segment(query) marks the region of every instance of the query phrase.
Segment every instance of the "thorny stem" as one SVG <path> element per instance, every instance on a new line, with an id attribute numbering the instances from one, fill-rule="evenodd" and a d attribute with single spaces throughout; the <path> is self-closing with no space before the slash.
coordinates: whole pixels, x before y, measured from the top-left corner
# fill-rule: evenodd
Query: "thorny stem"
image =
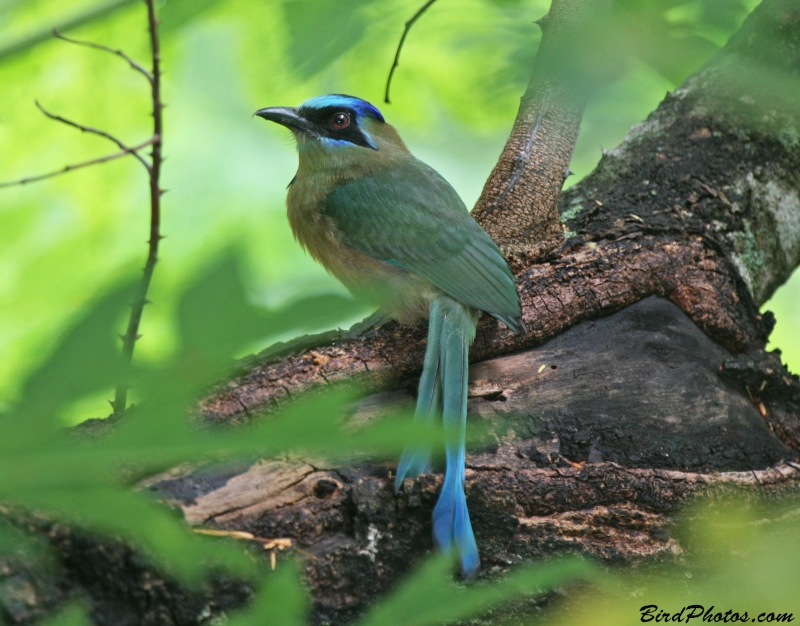
<path id="1" fill-rule="evenodd" d="M 68 165 L 58 170 L 44 174 L 24 178 L 8 182 L 0 183 L 0 188 L 26 184 L 57 176 L 89 166 L 106 162 L 132 154 L 138 156 L 137 151 L 154 144 L 158 141 L 159 137 L 153 137 L 142 143 L 132 147 L 125 147 L 122 151 L 101 157 L 78 163 Z M 148 169 L 150 164 L 147 164 Z"/>
<path id="2" fill-rule="evenodd" d="M 133 154 L 150 173 L 151 165 L 133 149 L 130 148 L 119 139 L 107 132 L 91 127 L 83 125 L 58 115 L 53 114 L 48 111 L 36 100 L 35 104 L 45 116 L 52 120 L 57 121 L 80 130 L 106 138 L 114 143 L 126 153 Z M 161 136 L 157 132 L 153 137 L 154 140 Z M 69 166 L 63 171 L 69 171 Z"/>
<path id="3" fill-rule="evenodd" d="M 58 29 L 53 29 L 53 35 L 57 38 L 70 43 L 104 51 L 117 56 L 125 60 L 131 67 L 131 68 L 145 76 L 152 86 L 153 78 L 150 72 L 132 58 L 119 49 L 114 49 L 110 47 L 100 44 L 94 42 L 75 39 L 62 34 Z"/>
<path id="4" fill-rule="evenodd" d="M 152 145 L 151 162 L 149 172 L 150 194 L 150 236 L 148 242 L 148 254 L 140 285 L 132 303 L 130 316 L 126 332 L 122 337 L 123 343 L 122 352 L 126 362 L 130 367 L 144 307 L 148 302 L 147 295 L 157 261 L 159 241 L 163 238 L 160 233 L 161 196 L 164 192 L 160 187 L 160 176 L 162 161 L 162 148 L 163 126 L 161 90 L 160 49 L 158 34 L 158 22 L 155 9 L 154 0 L 145 0 L 148 13 L 148 27 L 151 43 L 152 58 L 151 83 L 153 125 L 153 134 L 157 139 Z M 118 414 L 125 410 L 127 406 L 128 378 L 126 374 L 118 383 L 112 405 L 113 413 Z"/>
<path id="5" fill-rule="evenodd" d="M 131 148 L 108 132 L 83 125 L 48 111 L 37 101 L 36 106 L 49 118 L 86 132 L 106 138 L 121 148 L 120 152 L 76 164 L 72 164 L 53 172 L 0 184 L 0 188 L 33 182 L 56 176 L 81 168 L 133 154 L 148 171 L 150 192 L 150 236 L 148 242 L 148 253 L 141 282 L 131 304 L 131 311 L 126 331 L 122 338 L 122 354 L 127 367 L 117 385 L 114 399 L 111 403 L 114 415 L 120 413 L 127 408 L 130 368 L 144 307 L 148 303 L 147 296 L 158 256 L 159 241 L 163 238 L 160 232 L 160 222 L 161 212 L 160 199 L 164 191 L 160 187 L 160 175 L 162 162 L 163 124 L 161 93 L 160 47 L 158 33 L 159 24 L 156 15 L 154 0 L 144 0 L 148 14 L 148 30 L 151 42 L 152 70 L 149 71 L 123 52 L 100 44 L 68 38 L 55 29 L 51 32 L 56 37 L 69 42 L 112 53 L 126 60 L 132 68 L 145 76 L 151 87 L 153 126 L 153 135 L 149 140 Z M 152 146 L 150 163 L 137 152 L 148 144 Z M 130 0 L 116 0 L 120 5 Z"/>
<path id="6" fill-rule="evenodd" d="M 409 20 L 405 22 L 405 26 L 396 50 L 392 65 L 390 69 L 386 84 L 385 91 L 384 102 L 390 104 L 390 88 L 394 73 L 399 64 L 399 58 L 407 36 L 412 26 L 436 0 L 428 0 Z"/>
<path id="7" fill-rule="evenodd" d="M 70 164 L 60 169 L 44 174 L 26 177 L 12 181 L 0 183 L 0 188 L 26 184 L 43 180 L 54 177 L 92 165 L 104 163 L 128 155 L 132 155 L 144 166 L 148 173 L 152 173 L 152 165 L 137 152 L 143 148 L 160 142 L 160 134 L 156 133 L 149 140 L 131 148 L 116 137 L 105 131 L 78 123 L 62 116 L 51 113 L 36 99 L 35 103 L 37 107 L 47 118 L 64 124 L 85 132 L 106 138 L 116 144 L 122 150 L 120 152 L 93 159 L 75 164 Z M 146 77 L 152 88 L 154 80 L 151 73 L 121 50 L 116 50 L 106 46 L 92 42 L 74 39 L 63 35 L 57 29 L 53 29 L 52 33 L 54 37 L 71 43 L 105 51 L 120 57 L 127 61 L 133 69 L 141 73 Z"/>

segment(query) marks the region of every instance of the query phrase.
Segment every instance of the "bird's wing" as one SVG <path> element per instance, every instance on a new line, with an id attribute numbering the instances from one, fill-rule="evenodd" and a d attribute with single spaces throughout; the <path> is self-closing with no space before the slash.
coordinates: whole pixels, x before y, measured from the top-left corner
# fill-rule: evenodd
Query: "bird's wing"
<path id="1" fill-rule="evenodd" d="M 404 268 L 425 278 L 445 293 L 471 307 L 488 312 L 516 330 L 521 310 L 514 279 L 498 247 L 472 217 L 455 191 L 436 171 L 414 158 L 403 163 L 342 184 L 327 196 L 325 213 L 335 221 L 344 242 L 366 255 Z"/>

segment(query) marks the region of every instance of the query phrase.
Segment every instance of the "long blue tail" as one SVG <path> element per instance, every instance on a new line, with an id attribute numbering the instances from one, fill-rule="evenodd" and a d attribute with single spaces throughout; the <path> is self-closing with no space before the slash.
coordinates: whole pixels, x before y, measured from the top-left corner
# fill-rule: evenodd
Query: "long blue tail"
<path id="1" fill-rule="evenodd" d="M 447 443 L 445 477 L 441 493 L 433 513 L 433 533 L 438 546 L 446 552 L 455 547 L 460 557 L 462 574 L 467 578 L 473 577 L 479 568 L 479 556 L 469 517 L 464 489 L 465 475 L 465 445 L 468 369 L 468 351 L 474 337 L 477 317 L 474 312 L 459 302 L 445 296 L 439 296 L 431 303 L 428 342 L 418 396 L 416 420 L 431 421 L 438 412 L 440 400 L 444 427 L 458 443 Z M 400 486 L 406 474 L 412 475 L 429 469 L 430 450 L 410 450 L 404 454 L 398 467 L 396 487 Z"/>
<path id="2" fill-rule="evenodd" d="M 431 302 L 427 345 L 422 374 L 420 380 L 415 415 L 415 421 L 429 423 L 437 417 L 441 400 L 440 359 L 439 357 L 440 343 L 445 316 L 443 315 L 441 303 L 437 300 Z M 395 491 L 399 490 L 406 476 L 412 477 L 420 474 L 427 473 L 431 470 L 431 451 L 429 447 L 405 449 L 398 465 L 395 482 Z"/>

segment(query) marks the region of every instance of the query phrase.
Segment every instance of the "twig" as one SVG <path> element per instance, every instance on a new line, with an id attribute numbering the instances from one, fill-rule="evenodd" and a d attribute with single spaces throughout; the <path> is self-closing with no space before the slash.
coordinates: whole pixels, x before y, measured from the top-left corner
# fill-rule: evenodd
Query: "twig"
<path id="1" fill-rule="evenodd" d="M 59 24 L 56 29 L 63 32 L 82 25 L 105 16 L 128 4 L 132 4 L 136 0 L 112 0 L 95 6 Z M 0 47 L 0 60 L 29 49 L 49 39 L 52 35 L 54 29 L 52 23 L 44 29 Z"/>
<path id="2" fill-rule="evenodd" d="M 158 140 L 153 143 L 149 173 L 150 199 L 150 236 L 148 242 L 148 254 L 139 289 L 134 298 L 126 332 L 122 337 L 123 342 L 122 351 L 126 363 L 130 366 L 136 341 L 139 337 L 138 331 L 144 307 L 148 302 L 147 295 L 158 258 L 158 246 L 161 239 L 160 228 L 161 207 L 160 200 L 164 191 L 160 187 L 160 175 L 162 162 L 163 128 L 163 104 L 161 100 L 160 46 L 158 34 L 158 23 L 154 0 L 145 0 L 148 14 L 148 30 L 151 42 L 152 63 L 151 80 L 152 114 L 154 122 L 153 135 Z M 118 414 L 127 408 L 128 377 L 127 372 L 118 383 L 112 405 L 113 413 Z"/>
<path id="3" fill-rule="evenodd" d="M 394 73 L 399 64 L 399 57 L 410 29 L 413 25 L 436 0 L 428 0 L 409 20 L 405 22 L 405 27 L 399 42 L 394 58 L 393 63 L 390 69 L 386 84 L 384 102 L 388 104 L 390 101 L 389 95 L 391 83 Z"/>
<path id="4" fill-rule="evenodd" d="M 67 42 L 96 49 L 101 50 L 120 57 L 126 61 L 135 70 L 144 75 L 151 84 L 153 80 L 152 74 L 145 68 L 125 53 L 120 49 L 113 49 L 104 45 L 88 41 L 80 40 L 68 37 L 59 32 L 57 29 L 53 29 L 53 35 L 57 38 Z"/>
<path id="5" fill-rule="evenodd" d="M 225 537 L 240 540 L 248 540 L 255 541 L 256 537 L 252 533 L 244 531 L 232 531 L 215 529 L 193 528 L 194 533 L 218 537 Z M 270 541 L 265 539 L 262 541 Z"/>
<path id="6" fill-rule="evenodd" d="M 89 166 L 106 162 L 132 154 L 136 155 L 137 151 L 155 143 L 159 139 L 153 136 L 152 138 L 136 146 L 126 148 L 119 152 L 83 162 L 68 165 L 56 171 L 40 175 L 23 178 L 18 180 L 0 183 L 0 188 L 26 184 L 50 178 Z"/>
<path id="7" fill-rule="evenodd" d="M 120 140 L 112 135 L 104 131 L 83 125 L 58 115 L 53 114 L 48 111 L 36 99 L 35 103 L 42 113 L 50 119 L 60 122 L 85 132 L 103 137 L 113 142 L 124 151 L 131 153 L 140 161 L 149 172 L 151 171 L 151 165 L 142 157 L 132 150 Z M 159 133 L 154 133 L 154 138 L 159 137 Z"/>

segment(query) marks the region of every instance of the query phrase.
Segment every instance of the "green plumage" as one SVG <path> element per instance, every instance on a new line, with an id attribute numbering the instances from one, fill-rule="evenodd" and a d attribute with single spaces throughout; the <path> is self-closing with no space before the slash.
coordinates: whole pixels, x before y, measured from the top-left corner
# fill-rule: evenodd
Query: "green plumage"
<path id="1" fill-rule="evenodd" d="M 453 188 L 434 169 L 411 157 L 389 168 L 381 168 L 361 178 L 349 180 L 340 185 L 326 197 L 323 212 L 333 220 L 344 243 L 368 256 L 408 270 L 426 279 L 443 292 L 470 307 L 488 312 L 516 330 L 521 311 L 513 277 L 496 245 L 474 220 Z"/>

